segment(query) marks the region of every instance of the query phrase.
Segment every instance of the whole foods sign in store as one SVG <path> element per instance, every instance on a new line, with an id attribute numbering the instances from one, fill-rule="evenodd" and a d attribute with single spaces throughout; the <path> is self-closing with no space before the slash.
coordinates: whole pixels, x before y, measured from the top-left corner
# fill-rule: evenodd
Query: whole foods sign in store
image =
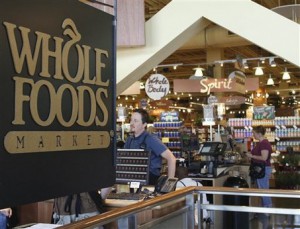
<path id="1" fill-rule="evenodd" d="M 159 100 L 167 95 L 169 91 L 170 85 L 168 79 L 164 76 L 160 74 L 152 74 L 147 80 L 145 85 L 145 89 L 146 93 L 151 99 L 155 100 Z"/>
<path id="2" fill-rule="evenodd" d="M 0 119 L 1 127 L 0 174 L 0 196 L 6 196 L 0 199 L 0 208 L 23 203 L 27 203 L 78 192 L 86 191 L 108 186 L 114 183 L 113 157 L 114 117 L 115 111 L 113 103 L 115 99 L 113 65 L 114 50 L 112 20 L 112 16 L 78 1 L 64 0 L 41 0 L 29 1 L 16 0 L 12 1 L 0 1 L 0 51 L 1 97 L 2 98 Z M 104 176 L 104 171 L 111 173 L 110 177 Z M 22 189 L 22 196 L 16 191 Z"/>

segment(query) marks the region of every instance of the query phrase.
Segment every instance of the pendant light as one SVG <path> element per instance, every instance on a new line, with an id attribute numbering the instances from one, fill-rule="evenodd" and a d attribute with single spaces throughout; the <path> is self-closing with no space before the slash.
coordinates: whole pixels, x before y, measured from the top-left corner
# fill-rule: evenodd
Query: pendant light
<path id="1" fill-rule="evenodd" d="M 284 70 L 282 78 L 284 80 L 290 80 L 291 78 L 288 71 L 287 72 L 287 68 L 285 68 L 285 72 Z"/>
<path id="2" fill-rule="evenodd" d="M 242 62 L 244 69 L 249 69 L 249 67 L 247 61 L 248 60 L 242 60 Z"/>
<path id="3" fill-rule="evenodd" d="M 274 81 L 272 77 L 271 78 L 271 74 L 269 74 L 269 77 L 267 81 L 267 85 L 274 85 Z"/>
<path id="4" fill-rule="evenodd" d="M 255 67 L 255 75 L 263 75 L 264 74 L 263 71 L 262 66 L 261 68 L 258 61 L 258 65 L 259 66 Z"/>
<path id="5" fill-rule="evenodd" d="M 269 63 L 271 67 L 276 67 L 276 63 L 274 59 L 274 57 L 270 57 L 269 59 Z"/>
<path id="6" fill-rule="evenodd" d="M 192 69 L 196 71 L 195 72 L 194 76 L 198 77 L 202 77 L 203 75 L 203 71 L 204 69 L 200 67 L 199 67 Z"/>
<path id="7" fill-rule="evenodd" d="M 193 70 L 195 70 L 194 76 L 193 74 L 189 79 L 199 79 L 203 77 L 203 72 L 204 68 L 198 67 L 193 69 Z"/>

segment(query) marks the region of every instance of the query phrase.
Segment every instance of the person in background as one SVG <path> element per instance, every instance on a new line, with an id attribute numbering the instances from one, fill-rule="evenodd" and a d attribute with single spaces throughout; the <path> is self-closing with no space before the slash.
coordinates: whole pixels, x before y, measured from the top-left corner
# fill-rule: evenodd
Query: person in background
<path id="1" fill-rule="evenodd" d="M 236 143 L 234 137 L 233 130 L 230 126 L 226 126 L 224 130 L 226 135 L 227 140 L 226 141 L 227 144 L 226 151 L 233 151 L 231 152 L 235 151 L 236 145 Z"/>
<path id="2" fill-rule="evenodd" d="M 203 186 L 201 183 L 188 177 L 188 168 L 181 166 L 180 166 L 176 168 L 175 178 L 176 176 L 178 179 L 176 186 L 176 190 L 178 190 L 180 188 L 191 186 Z M 209 201 L 208 203 L 206 194 L 202 194 L 202 204 L 209 204 Z M 195 206 L 195 223 L 198 224 L 198 218 L 197 203 Z M 207 210 L 203 210 L 203 219 L 209 219 Z"/>
<path id="3" fill-rule="evenodd" d="M 130 124 L 130 128 L 133 133 L 133 136 L 128 137 L 125 143 L 124 149 L 143 149 L 151 151 L 150 166 L 150 172 L 149 185 L 155 185 L 157 181 L 160 176 L 160 172 L 162 164 L 162 158 L 166 159 L 168 168 L 168 177 L 174 177 L 175 175 L 176 163 L 176 159 L 172 152 L 164 145 L 158 137 L 153 134 L 148 133 L 146 130 L 149 117 L 148 113 L 143 109 L 135 109 L 132 114 Z"/>
<path id="4" fill-rule="evenodd" d="M 272 151 L 272 147 L 270 143 L 264 136 L 266 131 L 264 127 L 260 125 L 253 128 L 253 137 L 258 141 L 254 148 L 252 149 L 251 153 L 246 153 L 247 157 L 248 157 L 252 160 L 257 161 L 261 161 L 265 162 L 265 175 L 263 178 L 257 179 L 256 180 L 257 187 L 260 189 L 269 189 L 269 181 L 272 171 L 272 169 L 270 161 Z M 265 207 L 272 207 L 272 201 L 271 197 L 270 197 L 264 196 L 266 197 L 262 197 L 262 206 Z"/>
<path id="5" fill-rule="evenodd" d="M 6 229 L 7 227 L 7 217 L 11 217 L 12 215 L 12 209 L 10 208 L 6 208 L 4 209 L 0 209 L 0 229 Z"/>

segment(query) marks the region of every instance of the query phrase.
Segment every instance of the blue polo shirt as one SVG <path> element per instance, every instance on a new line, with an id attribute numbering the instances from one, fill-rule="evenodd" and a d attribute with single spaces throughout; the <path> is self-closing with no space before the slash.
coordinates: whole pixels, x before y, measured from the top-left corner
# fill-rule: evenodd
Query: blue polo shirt
<path id="1" fill-rule="evenodd" d="M 162 159 L 161 154 L 168 149 L 161 141 L 158 137 L 152 134 L 150 134 L 146 131 L 145 130 L 142 134 L 137 137 L 132 136 L 128 137 L 125 143 L 124 148 L 125 149 L 140 149 L 142 144 L 142 148 L 146 148 L 144 150 L 151 151 L 150 164 L 150 172 L 156 176 L 160 176 L 160 172 L 162 161 Z"/>

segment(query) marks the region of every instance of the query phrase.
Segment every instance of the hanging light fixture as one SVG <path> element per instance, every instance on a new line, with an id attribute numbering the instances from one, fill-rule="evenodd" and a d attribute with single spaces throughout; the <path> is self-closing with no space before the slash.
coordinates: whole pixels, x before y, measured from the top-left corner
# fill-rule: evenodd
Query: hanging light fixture
<path id="1" fill-rule="evenodd" d="M 247 60 L 243 60 L 242 62 L 244 69 L 249 69 L 249 67 L 247 63 Z"/>
<path id="2" fill-rule="evenodd" d="M 204 68 L 198 67 L 193 69 L 193 70 L 195 70 L 194 76 L 193 74 L 189 79 L 198 79 L 203 77 L 203 72 Z"/>
<path id="3" fill-rule="evenodd" d="M 272 58 L 269 58 L 269 65 L 272 67 L 276 67 L 276 63 L 274 59 L 274 57 L 270 57 Z"/>
<path id="4" fill-rule="evenodd" d="M 255 75 L 263 75 L 264 74 L 263 71 L 262 66 L 261 68 L 258 61 L 258 66 L 253 68 L 255 68 Z"/>
<path id="5" fill-rule="evenodd" d="M 285 68 L 285 72 L 284 70 L 282 78 L 284 80 L 290 80 L 291 78 L 289 72 L 288 73 L 287 68 Z"/>
<path id="6" fill-rule="evenodd" d="M 271 78 L 271 74 L 269 74 L 269 77 L 267 81 L 267 85 L 274 85 L 274 81 L 272 77 Z"/>
<path id="7" fill-rule="evenodd" d="M 199 67 L 192 69 L 196 71 L 195 72 L 194 76 L 198 77 L 202 77 L 203 75 L 203 70 L 205 69 Z"/>

